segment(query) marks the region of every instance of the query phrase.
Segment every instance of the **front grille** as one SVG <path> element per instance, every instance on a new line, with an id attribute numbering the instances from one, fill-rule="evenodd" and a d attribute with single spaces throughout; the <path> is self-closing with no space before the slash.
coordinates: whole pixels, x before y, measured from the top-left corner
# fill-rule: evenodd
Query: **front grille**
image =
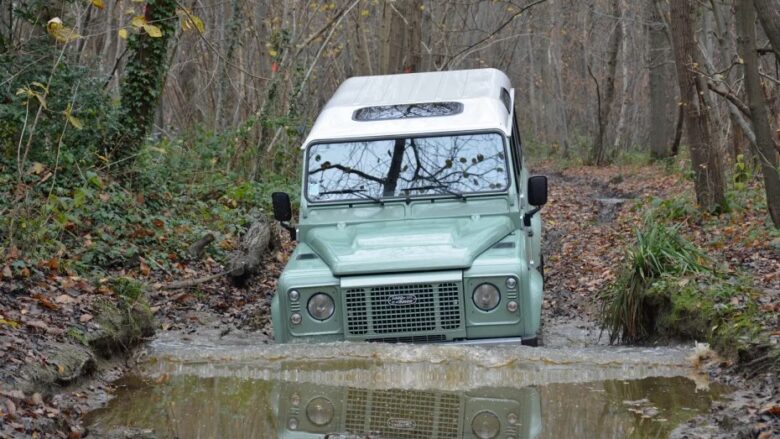
<path id="1" fill-rule="evenodd" d="M 456 394 L 401 390 L 381 390 L 377 391 L 350 388 L 347 393 L 346 418 L 346 429 L 350 434 L 359 435 L 366 434 L 403 439 L 455 438 L 460 436 L 461 404 L 460 397 Z"/>
<path id="2" fill-rule="evenodd" d="M 427 283 L 400 285 L 390 285 L 347 289 L 345 293 L 347 332 L 351 335 L 365 336 L 378 335 L 369 339 L 386 339 L 394 340 L 404 337 L 381 337 L 386 334 L 413 333 L 428 332 L 433 334 L 460 329 L 462 325 L 462 313 L 460 283 L 447 282 L 437 284 Z"/>

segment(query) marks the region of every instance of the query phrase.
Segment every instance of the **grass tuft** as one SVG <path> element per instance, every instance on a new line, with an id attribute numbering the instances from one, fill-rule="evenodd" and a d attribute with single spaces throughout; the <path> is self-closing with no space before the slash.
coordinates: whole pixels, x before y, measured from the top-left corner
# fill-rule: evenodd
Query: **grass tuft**
<path id="1" fill-rule="evenodd" d="M 676 228 L 657 223 L 651 223 L 638 231 L 635 245 L 627 251 L 626 263 L 615 282 L 601 294 L 601 312 L 603 327 L 608 330 L 611 342 L 634 342 L 645 338 L 654 332 L 654 324 L 656 319 L 655 308 L 648 304 L 648 291 L 654 282 L 666 275 L 682 276 L 706 272 L 711 263 L 704 253 L 682 237 Z"/>

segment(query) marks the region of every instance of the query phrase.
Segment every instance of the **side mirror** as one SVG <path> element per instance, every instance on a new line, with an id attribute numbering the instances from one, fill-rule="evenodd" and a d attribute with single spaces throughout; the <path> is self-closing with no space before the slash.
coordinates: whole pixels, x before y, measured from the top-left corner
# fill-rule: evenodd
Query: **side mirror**
<path id="1" fill-rule="evenodd" d="M 530 205 L 537 207 L 543 206 L 547 203 L 548 191 L 547 176 L 533 176 L 528 179 L 528 184 L 527 188 L 528 196 L 528 201 Z"/>
<path id="2" fill-rule="evenodd" d="M 296 240 L 296 228 L 289 224 L 289 222 L 292 218 L 292 207 L 289 194 L 282 192 L 272 193 L 272 203 L 274 215 L 274 218 L 281 223 L 282 227 L 288 231 L 292 240 Z"/>
<path id="3" fill-rule="evenodd" d="M 277 221 L 284 222 L 292 220 L 292 207 L 289 195 L 284 192 L 274 192 L 272 195 L 272 203 L 273 207 L 274 217 Z"/>
<path id="4" fill-rule="evenodd" d="M 523 217 L 523 223 L 525 227 L 531 227 L 531 219 L 547 202 L 548 191 L 547 184 L 547 176 L 534 176 L 529 178 L 527 183 L 528 203 L 534 208 L 525 213 Z"/>

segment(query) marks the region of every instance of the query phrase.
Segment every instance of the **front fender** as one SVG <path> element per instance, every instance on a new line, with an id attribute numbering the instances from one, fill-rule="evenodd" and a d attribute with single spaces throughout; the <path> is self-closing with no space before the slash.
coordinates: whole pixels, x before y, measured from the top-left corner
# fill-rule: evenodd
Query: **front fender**
<path id="1" fill-rule="evenodd" d="M 271 307 L 271 315 L 273 334 L 274 340 L 278 343 L 284 343 L 287 341 L 285 337 L 285 332 L 282 326 L 282 320 L 278 293 L 273 296 Z"/>

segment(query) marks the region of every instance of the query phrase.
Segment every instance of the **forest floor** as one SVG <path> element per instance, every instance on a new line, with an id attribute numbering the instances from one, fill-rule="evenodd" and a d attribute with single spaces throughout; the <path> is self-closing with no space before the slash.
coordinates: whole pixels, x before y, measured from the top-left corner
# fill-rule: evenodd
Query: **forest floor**
<path id="1" fill-rule="evenodd" d="M 118 273 L 129 280 L 91 283 L 75 275 L 64 273 L 45 261 L 27 265 L 35 267 L 25 276 L 0 276 L 0 437 L 90 437 L 81 416 L 111 398 L 112 382 L 135 364 L 132 346 L 149 338 L 156 331 L 194 332 L 205 327 L 218 328 L 224 335 L 232 331 L 252 332 L 258 342 L 271 343 L 270 302 L 277 278 L 295 244 L 284 240 L 281 251 L 266 258 L 264 272 L 239 289 L 222 276 L 187 290 L 164 290 L 165 282 L 183 280 L 162 269 L 142 263 L 138 268 Z M 645 212 L 656 201 L 683 198 L 691 203 L 691 184 L 680 175 L 655 166 L 561 168 L 552 163 L 537 163 L 533 171 L 550 175 L 550 201 L 543 211 L 545 223 L 546 287 L 543 309 L 544 342 L 555 346 L 579 343 L 609 343 L 598 322 L 600 292 L 614 281 Z M 780 308 L 780 245 L 776 237 L 761 232 L 765 220 L 756 208 L 727 218 L 683 220 L 680 232 L 733 269 L 747 273 L 754 280 L 756 295 L 751 298 L 767 316 L 763 330 L 777 344 L 777 315 Z M 780 393 L 776 362 L 759 371 L 745 369 L 738 358 L 707 361 L 699 367 L 713 380 L 734 386 L 736 392 L 714 407 L 710 414 L 695 419 L 675 431 L 676 437 L 771 437 L 780 434 Z M 197 278 L 221 272 L 222 265 L 208 258 L 183 265 L 184 278 Z M 11 266 L 19 256 L 8 253 L 0 263 L 0 268 Z"/>

